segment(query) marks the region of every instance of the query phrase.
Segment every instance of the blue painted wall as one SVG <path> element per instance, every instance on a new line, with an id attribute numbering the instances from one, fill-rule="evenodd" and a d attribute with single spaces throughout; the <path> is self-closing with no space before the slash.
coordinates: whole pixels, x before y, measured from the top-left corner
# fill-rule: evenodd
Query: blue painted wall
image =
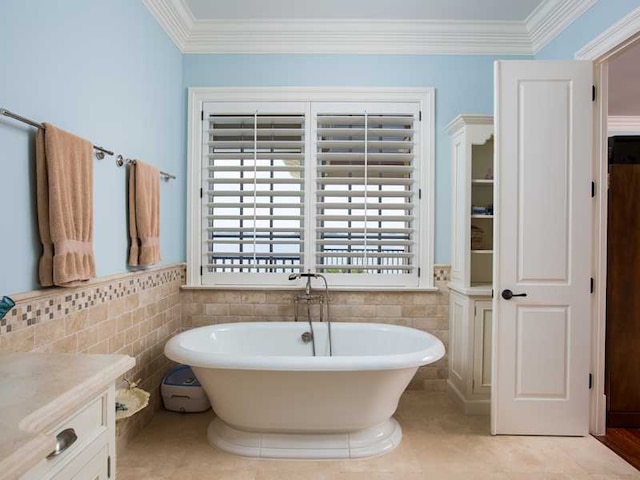
<path id="1" fill-rule="evenodd" d="M 640 0 L 600 0 L 562 32 L 536 55 L 536 59 L 573 59 L 578 51 L 617 21 L 640 6 Z"/>
<path id="2" fill-rule="evenodd" d="M 179 176 L 178 181 L 162 185 L 162 241 L 163 264 L 185 260 L 185 173 L 186 88 L 193 86 L 423 86 L 436 87 L 436 263 L 450 262 L 450 147 L 445 125 L 459 113 L 493 113 L 493 63 L 499 57 L 481 56 L 308 55 L 181 55 L 143 5 L 133 0 L 43 2 L 35 0 L 3 0 L 0 10 L 0 63 L 4 71 L 0 78 L 0 105 L 37 120 L 50 122 L 125 155 L 144 159 Z M 0 156 L 3 184 L 0 195 L 5 220 L 0 229 L 0 294 L 37 289 L 36 268 L 40 249 L 35 218 L 33 152 L 34 129 L 0 117 Z M 95 162 L 95 248 L 99 276 L 126 271 L 127 230 L 125 212 L 125 171 L 115 167 L 112 158 Z M 576 51 L 610 25 L 640 5 L 640 0 L 600 0 L 537 55 L 536 59 L 573 58 Z"/>
<path id="3" fill-rule="evenodd" d="M 162 184 L 161 246 L 164 264 L 184 260 L 185 196 L 184 97 L 182 93 L 182 55 L 140 1 L 128 0 L 66 0 L 62 2 L 48 2 L 33 0 L 3 0 L 0 6 L 0 66 L 0 106 L 38 121 L 47 121 L 124 155 L 145 160 L 178 176 L 178 181 Z M 37 260 L 41 249 L 35 219 L 33 142 L 35 129 L 0 116 L 0 147 L 2 224 L 0 231 L 0 295 L 37 289 Z M 98 276 L 126 272 L 127 228 L 125 212 L 125 170 L 115 166 L 112 156 L 102 161 L 95 160 L 95 250 Z"/>
<path id="4" fill-rule="evenodd" d="M 414 56 L 386 55 L 382 56 L 366 55 L 184 55 L 184 87 L 225 86 L 363 86 L 386 87 L 436 87 L 436 178 L 435 263 L 450 263 L 451 197 L 450 139 L 445 130 L 446 125 L 459 113 L 493 114 L 493 62 L 499 58 L 491 56 Z"/>

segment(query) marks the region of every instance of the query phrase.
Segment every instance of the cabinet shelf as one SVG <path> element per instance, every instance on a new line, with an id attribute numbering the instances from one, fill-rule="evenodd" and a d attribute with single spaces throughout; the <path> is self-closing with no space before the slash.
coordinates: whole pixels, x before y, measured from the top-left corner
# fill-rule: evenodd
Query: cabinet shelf
<path id="1" fill-rule="evenodd" d="M 492 179 L 472 179 L 472 185 L 492 186 L 493 186 L 494 182 L 494 180 Z"/>
<path id="2" fill-rule="evenodd" d="M 457 117 L 450 125 L 449 132 L 452 136 L 453 168 L 456 178 L 453 184 L 452 199 L 452 237 L 453 241 L 452 282 L 465 288 L 469 288 L 474 284 L 491 284 L 493 271 L 493 252 L 494 244 L 493 231 L 495 212 L 493 211 L 495 178 L 490 178 L 494 170 L 493 163 L 494 154 L 493 141 L 493 122 L 491 117 L 463 116 Z"/>

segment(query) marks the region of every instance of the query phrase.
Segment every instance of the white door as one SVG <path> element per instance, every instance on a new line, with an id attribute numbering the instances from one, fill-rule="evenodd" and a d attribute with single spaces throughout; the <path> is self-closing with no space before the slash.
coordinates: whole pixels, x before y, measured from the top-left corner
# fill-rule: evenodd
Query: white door
<path id="1" fill-rule="evenodd" d="M 566 61 L 496 61 L 495 74 L 496 170 L 497 186 L 495 208 L 497 220 L 494 238 L 496 242 L 493 355 L 492 429 L 493 434 L 584 435 L 588 434 L 590 341 L 591 218 L 592 112 L 592 66 L 590 62 Z M 508 291 L 520 296 L 509 297 Z"/>

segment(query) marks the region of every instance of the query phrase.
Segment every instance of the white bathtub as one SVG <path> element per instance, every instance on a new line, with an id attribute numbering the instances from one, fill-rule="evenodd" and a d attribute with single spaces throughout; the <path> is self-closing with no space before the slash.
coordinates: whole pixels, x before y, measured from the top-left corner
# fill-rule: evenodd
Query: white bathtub
<path id="1" fill-rule="evenodd" d="M 312 346 L 303 342 L 300 335 L 309 330 L 307 322 L 254 322 L 213 325 L 185 331 L 170 339 L 165 346 L 165 355 L 172 360 L 192 366 L 195 374 L 209 397 L 217 416 L 208 429 L 209 441 L 223 450 L 246 456 L 274 458 L 351 458 L 371 456 L 389 451 L 398 445 L 402 436 L 400 426 L 392 417 L 402 393 L 419 367 L 437 361 L 445 354 L 442 342 L 430 334 L 412 328 L 382 324 L 360 323 L 332 323 L 333 356 L 328 356 L 327 324 L 314 323 L 317 357 L 312 356 Z"/>

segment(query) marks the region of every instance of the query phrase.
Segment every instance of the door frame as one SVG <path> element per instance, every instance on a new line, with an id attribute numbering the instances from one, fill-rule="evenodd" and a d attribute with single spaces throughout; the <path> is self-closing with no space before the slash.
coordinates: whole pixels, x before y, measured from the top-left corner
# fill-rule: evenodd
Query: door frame
<path id="1" fill-rule="evenodd" d="M 604 435 L 606 431 L 605 360 L 606 302 L 607 268 L 607 253 L 608 171 L 608 74 L 609 62 L 620 54 L 625 49 L 640 40 L 640 6 L 595 38 L 574 55 L 577 60 L 592 60 L 594 65 L 594 83 L 596 90 L 596 100 L 594 104 L 594 143 L 593 178 L 596 184 L 593 212 L 593 277 L 596 284 L 592 298 L 592 345 L 591 368 L 593 379 L 591 397 L 590 433 L 596 435 Z"/>

